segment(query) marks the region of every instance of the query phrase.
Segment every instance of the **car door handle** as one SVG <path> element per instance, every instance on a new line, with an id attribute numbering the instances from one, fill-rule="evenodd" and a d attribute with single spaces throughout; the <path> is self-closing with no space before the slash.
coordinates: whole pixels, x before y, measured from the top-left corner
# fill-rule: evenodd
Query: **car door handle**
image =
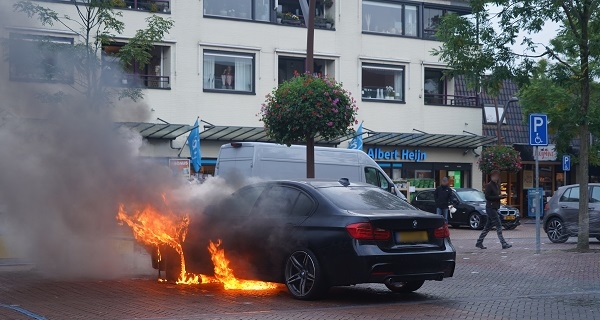
<path id="1" fill-rule="evenodd" d="M 561 208 L 565 209 L 563 208 L 567 208 L 569 207 L 565 205 L 561 205 Z"/>
<path id="2" fill-rule="evenodd" d="M 589 207 L 588 210 L 595 210 L 595 208 L 593 207 Z"/>

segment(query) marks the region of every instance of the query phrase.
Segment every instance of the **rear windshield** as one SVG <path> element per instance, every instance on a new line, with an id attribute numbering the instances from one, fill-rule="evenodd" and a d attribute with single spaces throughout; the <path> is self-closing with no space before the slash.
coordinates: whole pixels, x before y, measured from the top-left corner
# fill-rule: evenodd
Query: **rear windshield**
<path id="1" fill-rule="evenodd" d="M 412 206 L 400 198 L 390 193 L 379 188 L 371 187 L 343 187 L 332 187 L 320 188 L 321 193 L 325 196 L 341 209 L 350 210 L 415 210 Z"/>

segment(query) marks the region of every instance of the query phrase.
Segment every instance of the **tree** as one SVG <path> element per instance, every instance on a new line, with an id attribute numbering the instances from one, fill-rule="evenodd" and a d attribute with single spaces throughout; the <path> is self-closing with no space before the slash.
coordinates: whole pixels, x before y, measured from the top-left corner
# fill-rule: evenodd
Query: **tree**
<path id="1" fill-rule="evenodd" d="M 455 73 L 471 75 L 472 70 L 483 71 L 492 79 L 504 78 L 513 80 L 522 85 L 527 83 L 537 59 L 544 57 L 568 69 L 576 80 L 576 89 L 572 98 L 578 101 L 573 124 L 576 128 L 580 143 L 578 177 L 581 188 L 579 212 L 579 232 L 577 248 L 581 250 L 589 250 L 589 215 L 588 208 L 589 192 L 588 188 L 589 164 L 590 87 L 598 71 L 597 63 L 600 56 L 600 40 L 599 1 L 593 0 L 549 1 L 533 0 L 470 0 L 475 18 L 449 15 L 442 20 L 438 35 L 443 44 L 435 53 L 453 69 Z M 559 24 L 558 38 L 547 44 L 535 43 L 530 36 L 541 31 L 548 20 Z M 513 47 L 518 42 L 526 48 L 522 53 L 514 52 Z M 491 12 L 491 7 L 500 11 L 495 14 Z"/>
<path id="2" fill-rule="evenodd" d="M 354 100 L 341 84 L 330 78 L 319 76 L 315 76 L 311 73 L 298 74 L 293 78 L 284 82 L 266 96 L 266 101 L 262 105 L 259 117 L 264 123 L 268 135 L 277 142 L 288 145 L 304 141 L 307 145 L 307 178 L 314 178 L 314 173 L 310 176 L 309 165 L 309 145 L 314 145 L 316 135 L 328 140 L 352 134 L 355 132 L 350 126 L 357 123 L 356 116 L 358 109 Z"/>
<path id="3" fill-rule="evenodd" d="M 122 34 L 126 26 L 122 20 L 122 12 L 113 10 L 119 0 L 70 0 L 76 10 L 77 16 L 61 13 L 26 0 L 15 3 L 13 7 L 16 12 L 24 13 L 30 18 L 36 18 L 45 26 L 61 25 L 79 36 L 82 40 L 70 48 L 61 47 L 60 50 L 71 50 L 72 62 L 75 66 L 75 76 L 72 88 L 83 95 L 96 108 L 109 104 L 116 94 L 119 99 L 129 98 L 135 101 L 144 97 L 140 88 L 116 88 L 107 86 L 103 74 L 108 71 L 108 66 L 104 66 L 101 57 L 101 52 L 104 46 L 114 42 L 115 35 Z M 123 46 L 117 55 L 120 60 L 121 66 L 125 69 L 135 63 L 142 68 L 152 60 L 150 52 L 154 43 L 162 40 L 165 35 L 175 23 L 171 18 L 166 19 L 153 15 L 145 20 L 148 25 L 146 29 L 138 30 L 133 38 Z"/>

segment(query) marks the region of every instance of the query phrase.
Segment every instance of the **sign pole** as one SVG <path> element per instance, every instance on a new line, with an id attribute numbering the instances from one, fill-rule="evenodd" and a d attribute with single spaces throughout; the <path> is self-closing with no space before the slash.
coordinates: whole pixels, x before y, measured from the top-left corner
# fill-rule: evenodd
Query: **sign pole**
<path id="1" fill-rule="evenodd" d="M 539 147 L 535 146 L 535 175 L 536 182 L 535 185 L 536 190 L 535 195 L 536 193 L 535 206 L 536 230 L 536 254 L 540 253 L 540 211 L 541 211 L 540 204 L 540 200 L 539 181 L 539 160 L 538 151 Z"/>

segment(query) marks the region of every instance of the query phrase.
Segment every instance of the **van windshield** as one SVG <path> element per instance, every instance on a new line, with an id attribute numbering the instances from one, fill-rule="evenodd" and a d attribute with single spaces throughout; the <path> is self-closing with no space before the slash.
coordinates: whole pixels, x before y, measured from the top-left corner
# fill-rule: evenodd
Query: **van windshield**
<path id="1" fill-rule="evenodd" d="M 319 188 L 318 190 L 338 207 L 342 209 L 351 211 L 358 210 L 414 210 L 416 209 L 400 198 L 376 187 L 367 187 L 363 186 L 359 187 L 343 187 L 327 187 Z"/>

